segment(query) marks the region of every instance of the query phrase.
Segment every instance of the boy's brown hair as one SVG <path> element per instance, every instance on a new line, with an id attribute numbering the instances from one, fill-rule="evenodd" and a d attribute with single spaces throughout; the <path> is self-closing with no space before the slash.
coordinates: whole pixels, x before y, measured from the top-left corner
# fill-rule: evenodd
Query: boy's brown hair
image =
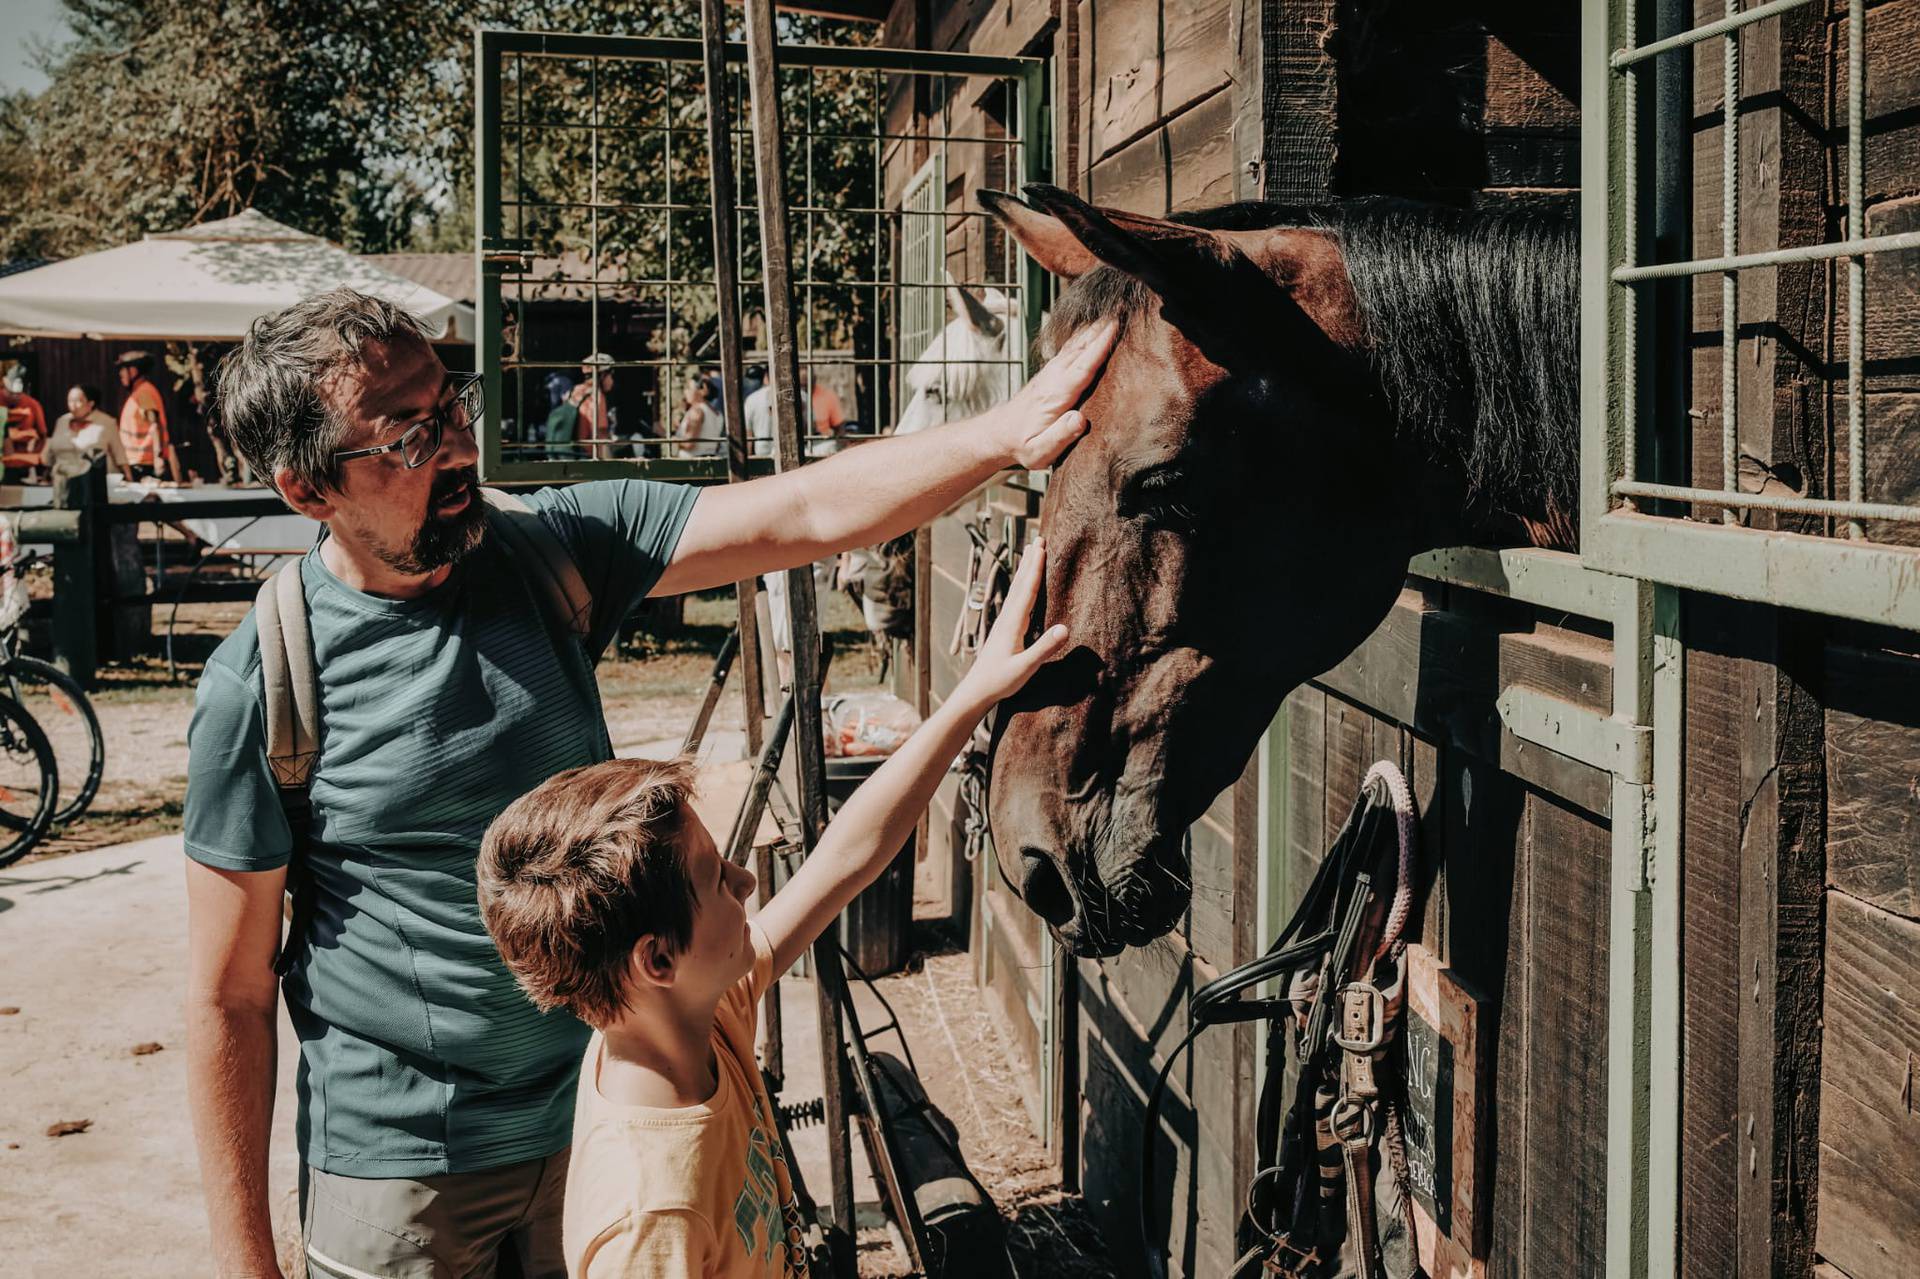
<path id="1" fill-rule="evenodd" d="M 695 898 L 682 855 L 682 836 L 696 774 L 690 757 L 665 761 L 619 759 L 560 773 L 512 804 L 489 826 L 478 859 L 478 890 L 484 921 L 511 973 L 540 1010 L 564 1008 L 593 1026 L 605 1026 L 625 1009 L 626 968 L 634 944 L 651 933 L 676 953 L 690 944 Z"/>

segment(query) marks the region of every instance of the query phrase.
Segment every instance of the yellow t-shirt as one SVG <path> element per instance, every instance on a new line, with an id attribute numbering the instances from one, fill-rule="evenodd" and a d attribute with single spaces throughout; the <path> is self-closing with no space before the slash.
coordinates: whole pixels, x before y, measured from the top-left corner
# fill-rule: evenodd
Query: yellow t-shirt
<path id="1" fill-rule="evenodd" d="M 749 923 L 755 966 L 719 1003 L 712 1038 L 719 1083 L 713 1098 L 700 1107 L 660 1108 L 620 1105 L 603 1098 L 597 1085 L 604 1040 L 595 1032 L 588 1046 L 580 1075 L 563 1222 L 563 1243 L 569 1279 L 613 1279 L 698 1276 L 702 1279 L 804 1279 L 807 1273 L 800 1215 L 754 1049 L 758 1005 L 771 980 L 772 949 L 757 923 Z"/>

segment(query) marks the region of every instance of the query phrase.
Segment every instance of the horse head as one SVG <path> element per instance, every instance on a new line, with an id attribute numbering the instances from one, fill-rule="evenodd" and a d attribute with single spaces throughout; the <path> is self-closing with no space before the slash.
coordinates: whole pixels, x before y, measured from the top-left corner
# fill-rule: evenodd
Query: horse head
<path id="1" fill-rule="evenodd" d="M 1084 325 L 1118 315 L 1123 330 L 1084 408 L 1092 428 L 1053 470 L 1040 513 L 1048 549 L 1043 624 L 1067 623 L 1075 646 L 1002 707 L 996 728 L 989 815 L 1000 868 L 1061 941 L 1077 955 L 1105 955 L 1155 938 L 1176 926 L 1192 896 L 1186 831 L 1236 778 L 1287 693 L 1342 660 L 1390 611 L 1411 553 L 1461 538 L 1474 503 L 1471 464 L 1413 439 L 1380 377 L 1339 235 L 1275 205 L 1238 205 L 1174 222 L 1093 207 L 1056 188 L 1027 187 L 1027 201 L 990 191 L 981 200 L 1043 267 L 1067 281 L 1041 340 L 1044 352 Z"/>
<path id="2" fill-rule="evenodd" d="M 895 434 L 908 434 L 928 426 L 975 416 L 1010 397 L 1019 386 L 1020 370 L 1013 343 L 1023 330 L 1017 299 L 989 286 L 979 298 L 949 277 L 945 295 L 954 317 L 903 374 L 912 395 L 894 427 Z"/>

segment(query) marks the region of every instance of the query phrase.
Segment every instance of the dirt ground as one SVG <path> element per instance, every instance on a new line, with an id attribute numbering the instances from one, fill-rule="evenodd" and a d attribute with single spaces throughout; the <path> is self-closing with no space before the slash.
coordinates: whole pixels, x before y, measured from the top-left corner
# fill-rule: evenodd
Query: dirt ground
<path id="1" fill-rule="evenodd" d="M 183 606 L 175 631 L 175 673 L 162 655 L 104 671 L 94 700 L 106 737 L 106 768 L 99 796 L 84 819 L 0 876 L 0 908 L 34 906 L 0 922 L 0 1077 L 9 1081 L 0 1110 L 0 1172 L 15 1225 L 40 1224 L 10 1246 L 9 1273 L 108 1273 L 88 1240 L 109 1215 L 142 1239 L 126 1256 L 140 1258 L 142 1274 L 200 1274 L 204 1239 L 181 1091 L 178 1015 L 177 843 L 194 685 L 205 657 L 246 611 L 243 605 Z M 903 1023 L 922 1082 L 959 1131 L 962 1150 L 1007 1220 L 1010 1253 L 1018 1275 L 1087 1279 L 1111 1274 L 1079 1198 L 1064 1193 L 1017 1097 L 1021 1067 L 972 985 L 970 957 L 945 945 L 928 920 L 916 929 L 923 950 L 906 972 L 878 983 Z M 643 634 L 604 661 L 600 674 L 613 740 L 621 754 L 663 754 L 683 735 L 708 684 L 712 658 L 732 622 L 731 595 L 690 598 L 682 625 L 666 638 Z M 828 688 L 849 691 L 878 681 L 879 662 L 847 600 L 822 601 L 837 653 Z M 863 1275 L 907 1274 L 907 1262 L 878 1220 L 870 1180 L 861 1196 L 860 1270 Z M 720 752 L 737 744 L 742 721 L 736 681 L 721 702 L 708 736 Z M 935 910 L 944 893 L 938 868 L 923 866 L 918 910 Z M 277 1186 L 276 1216 L 295 1256 L 289 1183 Z M 805 983 L 792 982 L 790 1024 L 811 1016 L 812 993 Z M 274 1162 L 276 1183 L 291 1178 L 290 1133 L 280 1133 Z M 121 941 L 135 929 L 151 930 L 160 944 L 131 956 Z M 48 1126 L 73 1118 L 97 1118 L 86 1131 L 54 1137 Z M 281 1126 L 290 1118 L 290 1052 L 283 1052 Z M 790 1092 L 809 1068 L 798 1050 L 790 1056 Z M 828 1200 L 823 1165 L 807 1172 L 818 1199 Z M 161 1053 L 132 1058 L 132 1039 L 164 1045 Z M 818 1050 L 810 1067 L 818 1094 Z M 802 1149 L 802 1167 L 819 1162 Z"/>

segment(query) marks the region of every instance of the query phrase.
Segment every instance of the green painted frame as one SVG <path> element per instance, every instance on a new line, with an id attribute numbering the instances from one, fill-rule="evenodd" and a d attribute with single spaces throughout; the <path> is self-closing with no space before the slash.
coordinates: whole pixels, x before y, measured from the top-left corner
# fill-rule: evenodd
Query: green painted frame
<path id="1" fill-rule="evenodd" d="M 501 181 L 503 60 L 510 55 L 630 59 L 702 65 L 703 55 L 699 40 L 535 32 L 481 28 L 475 32 L 474 65 L 476 95 L 475 172 L 477 363 L 486 385 L 486 413 L 480 426 L 482 476 L 490 483 L 562 483 L 586 479 L 638 477 L 696 483 L 722 482 L 727 478 L 724 458 L 623 459 L 585 458 L 525 460 L 503 457 L 502 275 L 521 258 L 524 246 L 510 242 L 503 232 Z M 781 66 L 910 74 L 993 77 L 1009 81 L 1017 98 L 1008 118 L 1018 121 L 1019 134 L 1004 141 L 1019 152 L 1023 181 L 1043 180 L 1051 157 L 1050 106 L 1046 93 L 1052 60 L 894 49 L 782 45 L 777 59 Z M 1023 254 L 1022 290 L 1028 299 L 1046 297 L 1047 276 Z M 726 62 L 743 66 L 748 58 L 745 43 L 729 42 L 725 48 Z M 1029 341 L 1038 333 L 1040 306 L 1023 305 Z M 749 474 L 772 474 L 771 458 L 749 459 Z"/>
<path id="2" fill-rule="evenodd" d="M 1634 47 L 1635 0 L 1585 0 L 1582 27 L 1581 317 L 1581 558 L 1589 567 L 1677 587 L 1910 629 L 1920 629 L 1920 549 L 1836 536 L 1809 536 L 1646 514 L 1633 509 L 1634 496 L 1702 500 L 1704 491 L 1640 483 L 1634 472 L 1635 438 L 1675 424 L 1645 422 L 1638 385 L 1636 282 L 1663 271 L 1637 264 L 1636 139 L 1626 125 L 1636 113 L 1634 76 L 1654 58 L 1653 46 Z M 1659 44 L 1659 51 L 1677 50 L 1795 8 L 1806 0 L 1778 0 Z M 1861 252 L 1912 251 L 1907 236 L 1862 242 L 1856 227 L 1846 249 L 1831 244 L 1749 257 L 1851 257 L 1857 266 Z M 1857 474 L 1850 502 L 1800 502 L 1842 521 L 1859 499 Z M 1852 351 L 1854 457 L 1859 455 L 1858 370 L 1863 357 Z M 1701 274 L 1725 258 L 1673 267 L 1681 274 Z M 1735 290 L 1737 270 L 1727 270 L 1727 290 Z M 1852 132 L 1860 134 L 1859 111 L 1853 111 Z"/>

